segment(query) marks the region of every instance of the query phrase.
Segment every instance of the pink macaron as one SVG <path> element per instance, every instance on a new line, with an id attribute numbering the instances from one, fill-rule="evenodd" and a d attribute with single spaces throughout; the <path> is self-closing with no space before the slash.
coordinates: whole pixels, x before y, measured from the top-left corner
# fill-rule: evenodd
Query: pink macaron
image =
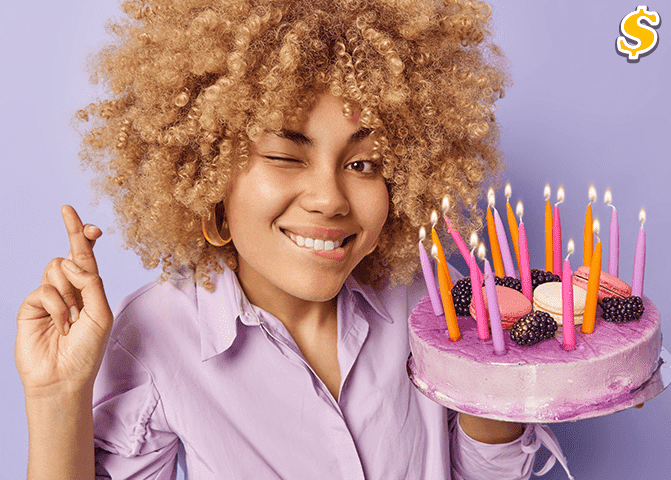
<path id="1" fill-rule="evenodd" d="M 514 289 L 499 285 L 496 288 L 503 329 L 510 329 L 515 322 L 525 315 L 532 311 L 532 304 L 522 293 Z M 487 302 L 487 296 L 485 287 L 482 288 L 487 320 L 489 324 L 489 316 Z M 476 319 L 475 312 L 475 307 L 473 298 L 469 307 L 469 311 L 472 318 Z"/>
<path id="2" fill-rule="evenodd" d="M 599 302 L 607 297 L 618 297 L 623 298 L 631 296 L 631 288 L 628 284 L 616 277 L 606 272 L 601 271 L 599 284 L 598 299 Z M 587 291 L 590 267 L 586 266 L 581 266 L 574 272 L 573 281 L 573 285 L 577 286 Z"/>

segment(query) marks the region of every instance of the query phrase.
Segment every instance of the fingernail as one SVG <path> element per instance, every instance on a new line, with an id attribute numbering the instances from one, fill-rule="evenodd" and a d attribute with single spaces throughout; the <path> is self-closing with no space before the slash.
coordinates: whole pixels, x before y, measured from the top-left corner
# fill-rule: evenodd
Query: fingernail
<path id="1" fill-rule="evenodd" d="M 67 335 L 69 333 L 70 329 L 70 324 L 66 322 L 64 325 L 64 335 Z"/>
<path id="2" fill-rule="evenodd" d="M 67 259 L 66 258 L 63 262 L 66 268 L 75 273 L 79 273 L 83 271 L 80 267 L 71 260 Z"/>
<path id="3" fill-rule="evenodd" d="M 77 321 L 79 317 L 79 312 L 77 307 L 73 305 L 74 306 L 71 306 L 69 310 L 70 310 L 71 323 L 73 323 Z"/>

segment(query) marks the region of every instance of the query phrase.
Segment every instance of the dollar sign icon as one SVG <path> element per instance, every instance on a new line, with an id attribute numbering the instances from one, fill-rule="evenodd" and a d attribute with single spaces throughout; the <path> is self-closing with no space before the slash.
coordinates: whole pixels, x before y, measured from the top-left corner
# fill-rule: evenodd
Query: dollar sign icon
<path id="1" fill-rule="evenodd" d="M 657 44 L 658 36 L 657 31 L 642 23 L 644 20 L 653 27 L 657 27 L 660 23 L 661 17 L 655 12 L 651 12 L 647 10 L 647 6 L 638 6 L 636 11 L 630 13 L 623 18 L 620 26 L 620 30 L 623 36 L 618 37 L 616 42 L 617 50 L 621 53 L 628 56 L 628 60 L 633 61 L 638 61 L 640 55 L 644 55 L 652 51 Z M 636 43 L 632 46 L 625 38 L 625 37 Z"/>

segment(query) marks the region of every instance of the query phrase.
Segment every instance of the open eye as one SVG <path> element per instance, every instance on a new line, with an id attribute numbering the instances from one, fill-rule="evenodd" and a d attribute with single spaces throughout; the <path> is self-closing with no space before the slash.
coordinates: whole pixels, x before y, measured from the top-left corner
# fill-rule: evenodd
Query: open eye
<path id="1" fill-rule="evenodd" d="M 372 161 L 368 160 L 357 160 L 347 164 L 346 168 L 359 172 L 363 173 L 368 174 L 374 173 L 377 169 L 378 165 Z"/>

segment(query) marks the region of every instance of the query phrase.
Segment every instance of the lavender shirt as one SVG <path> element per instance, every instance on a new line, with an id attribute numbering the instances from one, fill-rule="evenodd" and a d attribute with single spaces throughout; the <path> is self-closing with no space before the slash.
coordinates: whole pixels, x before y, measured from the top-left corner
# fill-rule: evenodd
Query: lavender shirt
<path id="1" fill-rule="evenodd" d="M 337 403 L 304 359 L 292 338 L 278 318 L 248 303 L 234 273 L 227 269 L 223 275 L 212 276 L 217 289 L 212 293 L 195 284 L 190 275 L 181 275 L 163 284 L 150 283 L 123 300 L 116 311 L 114 327 L 94 389 L 94 424 L 97 478 L 130 479 L 175 479 L 178 456 L 190 480 L 215 479 L 448 479 L 518 479 L 530 477 L 535 450 L 530 430 L 519 440 L 506 445 L 485 445 L 468 438 L 458 426 L 457 415 L 424 398 L 409 382 L 405 365 L 409 354 L 407 318 L 426 288 L 421 283 L 378 291 L 360 285 L 350 276 L 337 296 L 338 356 L 341 376 L 340 397 Z"/>

